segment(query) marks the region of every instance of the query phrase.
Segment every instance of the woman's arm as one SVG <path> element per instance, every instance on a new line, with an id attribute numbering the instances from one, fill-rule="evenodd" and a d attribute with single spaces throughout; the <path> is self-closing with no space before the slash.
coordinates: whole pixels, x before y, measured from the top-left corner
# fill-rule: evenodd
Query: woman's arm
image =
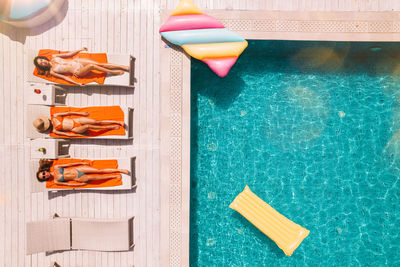
<path id="1" fill-rule="evenodd" d="M 72 163 L 69 163 L 57 165 L 54 166 L 55 169 L 69 167 L 80 165 L 89 165 L 89 163 L 85 162 L 76 162 Z"/>
<path id="2" fill-rule="evenodd" d="M 70 137 L 83 137 L 86 135 L 72 133 L 68 133 L 56 130 L 53 130 L 53 133 L 60 135 L 62 135 Z"/>
<path id="3" fill-rule="evenodd" d="M 66 76 L 55 72 L 51 70 L 50 71 L 50 75 L 54 76 L 54 77 L 62 79 L 71 83 L 75 85 L 79 85 L 82 86 L 86 85 L 84 83 L 80 83 L 76 82 L 70 78 Z"/>
<path id="4" fill-rule="evenodd" d="M 74 51 L 67 53 L 58 54 L 54 54 L 53 57 L 58 57 L 63 58 L 72 57 L 81 52 L 81 51 L 85 51 L 89 50 L 85 47 L 82 48 L 82 49 Z"/>
<path id="5" fill-rule="evenodd" d="M 58 185 L 74 186 L 82 186 L 87 184 L 88 183 L 76 182 L 74 180 L 74 183 L 60 182 L 56 180 L 54 180 L 54 183 Z"/>
<path id="6" fill-rule="evenodd" d="M 76 115 L 84 116 L 88 116 L 91 114 L 88 112 L 74 112 L 73 111 L 69 112 L 57 113 L 53 114 L 53 117 L 59 117 L 63 116 Z"/>

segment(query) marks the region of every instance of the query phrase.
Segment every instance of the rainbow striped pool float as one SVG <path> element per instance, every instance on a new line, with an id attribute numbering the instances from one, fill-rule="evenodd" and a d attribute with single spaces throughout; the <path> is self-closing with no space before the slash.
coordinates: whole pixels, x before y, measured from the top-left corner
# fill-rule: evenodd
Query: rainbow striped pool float
<path id="1" fill-rule="evenodd" d="M 191 0 L 181 0 L 177 7 L 173 12 L 164 25 L 160 28 L 159 32 L 165 39 L 174 44 L 180 46 L 191 56 L 206 63 L 218 76 L 225 77 L 240 55 L 248 45 L 247 41 L 238 34 L 227 29 L 216 19 L 203 13 Z"/>

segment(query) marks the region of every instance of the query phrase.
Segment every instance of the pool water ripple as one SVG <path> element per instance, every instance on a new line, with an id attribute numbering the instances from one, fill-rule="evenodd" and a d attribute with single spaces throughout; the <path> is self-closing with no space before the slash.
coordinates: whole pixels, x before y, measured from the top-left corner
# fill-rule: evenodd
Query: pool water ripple
<path id="1" fill-rule="evenodd" d="M 400 266 L 399 210 L 400 196 L 400 83 L 396 76 L 398 65 L 391 57 L 400 53 L 400 48 L 394 44 L 379 44 L 381 51 L 371 51 L 372 43 L 297 42 L 292 41 L 250 41 L 248 47 L 226 78 L 222 79 L 213 74 L 203 63 L 193 60 L 191 68 L 192 107 L 191 146 L 191 199 L 190 262 L 192 266 Z M 291 257 L 287 257 L 273 242 L 239 214 L 227 207 L 246 184 L 260 197 L 288 218 L 312 231 Z"/>

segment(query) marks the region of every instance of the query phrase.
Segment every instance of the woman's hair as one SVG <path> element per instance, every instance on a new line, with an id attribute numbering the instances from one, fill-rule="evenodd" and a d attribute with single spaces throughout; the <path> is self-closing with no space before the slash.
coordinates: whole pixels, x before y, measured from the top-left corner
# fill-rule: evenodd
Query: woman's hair
<path id="1" fill-rule="evenodd" d="M 49 180 L 49 178 L 47 179 L 43 179 L 39 178 L 39 174 L 44 171 L 50 171 L 50 167 L 52 166 L 53 162 L 53 160 L 40 159 L 39 164 L 39 168 L 36 174 L 36 178 L 37 178 L 39 182 L 43 182 Z"/>
<path id="2" fill-rule="evenodd" d="M 50 75 L 50 66 L 45 66 L 47 67 L 42 66 L 38 63 L 38 59 L 43 59 L 48 61 L 50 60 L 46 57 L 42 56 L 36 56 L 34 59 L 34 65 L 35 65 L 37 69 L 39 74 L 42 75 L 46 75 L 46 76 Z"/>

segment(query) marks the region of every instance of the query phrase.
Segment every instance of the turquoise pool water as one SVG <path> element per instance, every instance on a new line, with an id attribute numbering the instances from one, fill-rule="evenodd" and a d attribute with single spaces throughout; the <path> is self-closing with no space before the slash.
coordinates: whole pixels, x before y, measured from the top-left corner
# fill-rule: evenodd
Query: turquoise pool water
<path id="1" fill-rule="evenodd" d="M 190 262 L 192 266 L 400 266 L 400 182 L 400 44 L 273 41 L 249 41 L 249 46 L 226 78 L 220 79 L 201 62 L 193 60 L 191 67 L 192 108 L 191 135 L 191 199 Z M 245 185 L 282 214 L 311 231 L 309 235 L 291 257 L 287 257 L 273 242 L 239 214 L 227 207 Z"/>

